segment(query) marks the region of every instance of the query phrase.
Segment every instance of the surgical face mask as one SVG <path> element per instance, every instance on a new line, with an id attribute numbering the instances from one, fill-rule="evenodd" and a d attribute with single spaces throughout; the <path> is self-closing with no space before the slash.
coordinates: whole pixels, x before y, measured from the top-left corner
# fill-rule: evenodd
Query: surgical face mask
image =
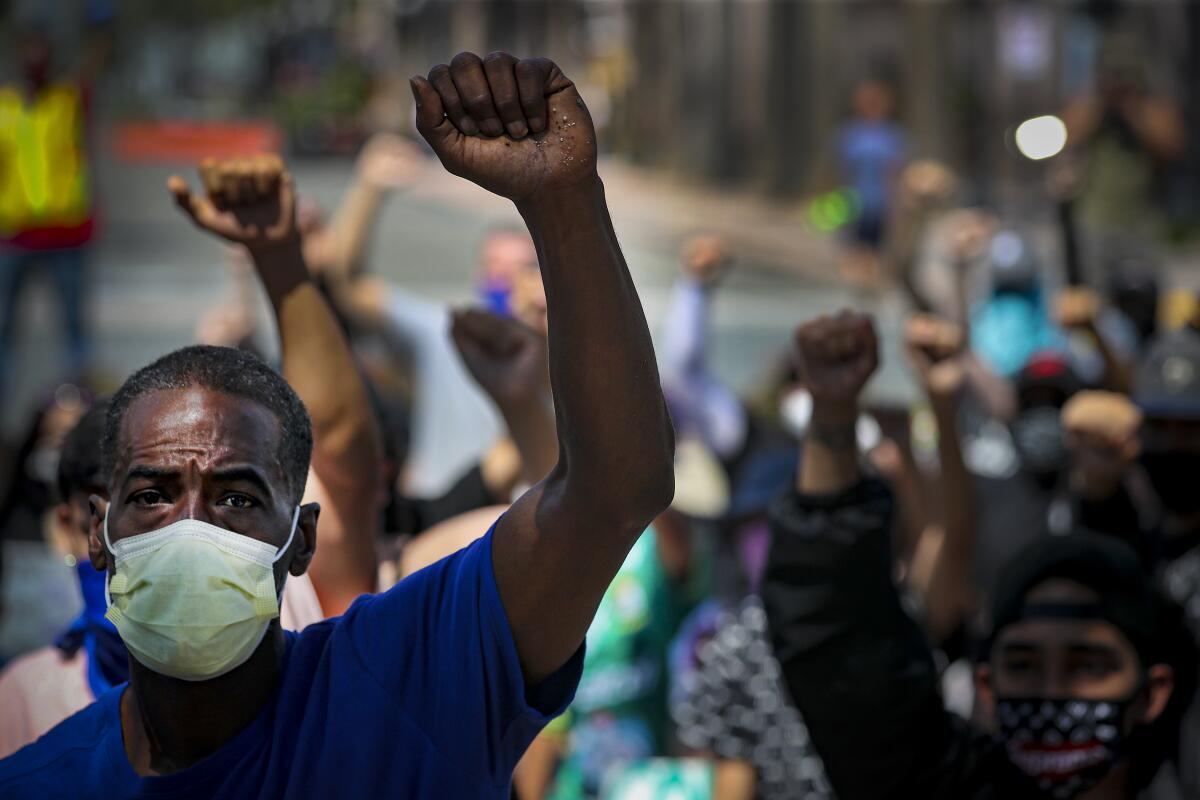
<path id="1" fill-rule="evenodd" d="M 202 681 L 218 677 L 247 662 L 266 634 L 270 621 L 279 615 L 279 596 L 275 586 L 274 564 L 288 551 L 297 528 L 299 510 L 297 506 L 286 543 L 278 550 L 271 545 L 198 520 L 184 519 L 155 531 L 111 542 L 105 515 L 104 541 L 114 559 L 115 571 L 107 580 L 107 617 L 116 627 L 129 651 L 139 663 L 154 672 L 189 681 Z"/>
<path id="2" fill-rule="evenodd" d="M 1121 727 L 1132 698 L 1116 701 L 1033 698 L 999 698 L 997 702 L 997 722 L 1011 762 L 1034 780 L 1042 791 L 1052 798 L 1071 798 L 1096 785 L 1126 753 L 1126 738 Z"/>

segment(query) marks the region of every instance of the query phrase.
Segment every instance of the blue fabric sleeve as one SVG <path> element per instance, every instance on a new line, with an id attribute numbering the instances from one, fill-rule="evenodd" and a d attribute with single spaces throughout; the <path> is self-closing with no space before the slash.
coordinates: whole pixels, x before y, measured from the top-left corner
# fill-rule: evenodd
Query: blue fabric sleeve
<path id="1" fill-rule="evenodd" d="M 494 578 L 491 532 L 469 546 L 402 581 L 386 593 L 357 600 L 339 625 L 368 673 L 386 690 L 443 755 L 462 762 L 464 768 L 485 770 L 495 784 L 508 781 L 517 761 L 542 727 L 570 704 L 581 673 L 583 647 L 553 675 L 533 688 L 525 684 L 512 635 Z"/>

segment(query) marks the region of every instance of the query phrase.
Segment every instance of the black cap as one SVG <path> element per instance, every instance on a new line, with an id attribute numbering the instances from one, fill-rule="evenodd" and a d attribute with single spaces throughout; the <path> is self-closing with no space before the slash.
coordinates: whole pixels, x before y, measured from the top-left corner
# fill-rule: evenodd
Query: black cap
<path id="1" fill-rule="evenodd" d="M 1200 334 L 1189 328 L 1163 333 L 1155 338 L 1138 364 L 1135 383 L 1134 399 L 1147 416 L 1187 420 L 1200 420 Z"/>
<path id="2" fill-rule="evenodd" d="M 1162 660 L 1160 629 L 1161 603 L 1140 557 L 1128 544 L 1113 537 L 1080 531 L 1061 536 L 1047 535 L 1026 548 L 1009 563 L 1001 574 L 992 609 L 993 639 L 1003 628 L 1027 618 L 1050 616 L 1101 619 L 1120 629 L 1138 653 L 1144 667 Z M 1026 600 L 1027 593 L 1040 583 L 1053 578 L 1069 579 L 1096 592 L 1097 602 L 1072 607 L 1029 604 Z"/>

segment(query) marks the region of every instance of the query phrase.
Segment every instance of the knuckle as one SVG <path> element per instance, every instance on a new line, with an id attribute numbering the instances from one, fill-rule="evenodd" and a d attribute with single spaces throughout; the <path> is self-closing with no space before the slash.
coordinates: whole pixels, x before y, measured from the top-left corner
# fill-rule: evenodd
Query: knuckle
<path id="1" fill-rule="evenodd" d="M 484 65 L 506 65 L 514 63 L 516 60 L 513 56 L 506 52 L 497 50 L 489 52 L 483 59 Z"/>
<path id="2" fill-rule="evenodd" d="M 480 59 L 475 53 L 468 51 L 463 51 L 454 56 L 450 63 L 451 67 L 456 68 L 472 65 L 480 63 Z"/>

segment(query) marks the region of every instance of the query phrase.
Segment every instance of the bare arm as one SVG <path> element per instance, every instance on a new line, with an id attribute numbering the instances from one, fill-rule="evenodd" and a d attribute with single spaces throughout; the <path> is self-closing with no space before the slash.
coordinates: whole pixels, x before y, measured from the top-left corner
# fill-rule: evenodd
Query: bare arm
<path id="1" fill-rule="evenodd" d="M 529 228 L 538 251 L 548 302 L 550 374 L 560 447 L 558 463 L 545 480 L 518 500 L 497 526 L 492 548 L 496 578 L 527 682 L 536 683 L 556 671 L 580 646 L 603 593 L 639 534 L 671 500 L 673 435 L 660 388 L 648 327 L 610 222 L 596 166 L 595 133 L 589 116 L 572 83 L 547 59 L 518 60 L 504 54 L 492 54 L 484 64 L 473 54 L 459 54 L 450 67 L 435 67 L 427 78 L 413 79 L 418 127 L 448 170 L 514 201 Z"/>
<path id="2" fill-rule="evenodd" d="M 535 485 L 548 475 L 558 462 L 559 446 L 549 378 L 546 340 L 539 333 L 517 321 L 483 311 L 472 310 L 455 313 L 450 333 L 461 357 L 477 383 L 487 392 L 502 414 L 520 459 L 520 479 L 528 486 Z M 485 481 L 493 491 L 503 493 L 503 488 L 489 479 L 489 461 L 494 461 L 498 450 L 513 446 L 502 440 L 486 455 L 482 464 Z"/>
<path id="3" fill-rule="evenodd" d="M 939 483 L 942 517 L 940 544 L 926 584 L 917 587 L 924 597 L 927 614 L 927 626 L 937 641 L 942 641 L 973 611 L 974 597 L 970 584 L 971 569 L 974 553 L 976 508 L 973 483 L 964 461 L 958 424 L 959 399 L 964 378 L 961 364 L 951 360 L 932 367 L 927 385 L 938 429 Z"/>
<path id="4" fill-rule="evenodd" d="M 382 460 L 376 424 L 363 383 L 334 316 L 308 276 L 294 225 L 294 192 L 290 177 L 278 159 L 270 158 L 259 163 L 259 187 L 274 186 L 277 196 L 263 200 L 264 205 L 273 203 L 280 221 L 277 230 L 261 225 L 250 229 L 262 231 L 258 237 L 245 242 L 275 311 L 282 345 L 284 375 L 308 408 L 314 431 L 312 470 L 322 484 L 327 502 L 322 510 L 319 531 L 321 546 L 308 571 L 327 614 L 340 614 L 357 595 L 374 590 L 376 570 L 374 542 L 379 521 L 378 486 Z M 210 198 L 193 196 L 182 179 L 172 178 L 171 187 L 179 204 L 201 227 L 236 241 L 235 236 L 247 221 L 219 208 L 212 198 L 240 192 L 243 204 L 249 190 L 246 177 L 236 174 L 244 165 L 206 163 L 203 169 Z M 224 185 L 224 192 L 213 195 L 212 189 Z"/>
<path id="5" fill-rule="evenodd" d="M 358 158 L 355 174 L 330 225 L 312 243 L 306 242 L 305 253 L 314 272 L 327 277 L 333 282 L 353 280 L 361 273 L 363 257 L 383 204 L 390 192 L 408 185 L 422 167 L 423 158 L 415 146 L 395 134 L 381 133 L 374 136 L 367 142 Z"/>

